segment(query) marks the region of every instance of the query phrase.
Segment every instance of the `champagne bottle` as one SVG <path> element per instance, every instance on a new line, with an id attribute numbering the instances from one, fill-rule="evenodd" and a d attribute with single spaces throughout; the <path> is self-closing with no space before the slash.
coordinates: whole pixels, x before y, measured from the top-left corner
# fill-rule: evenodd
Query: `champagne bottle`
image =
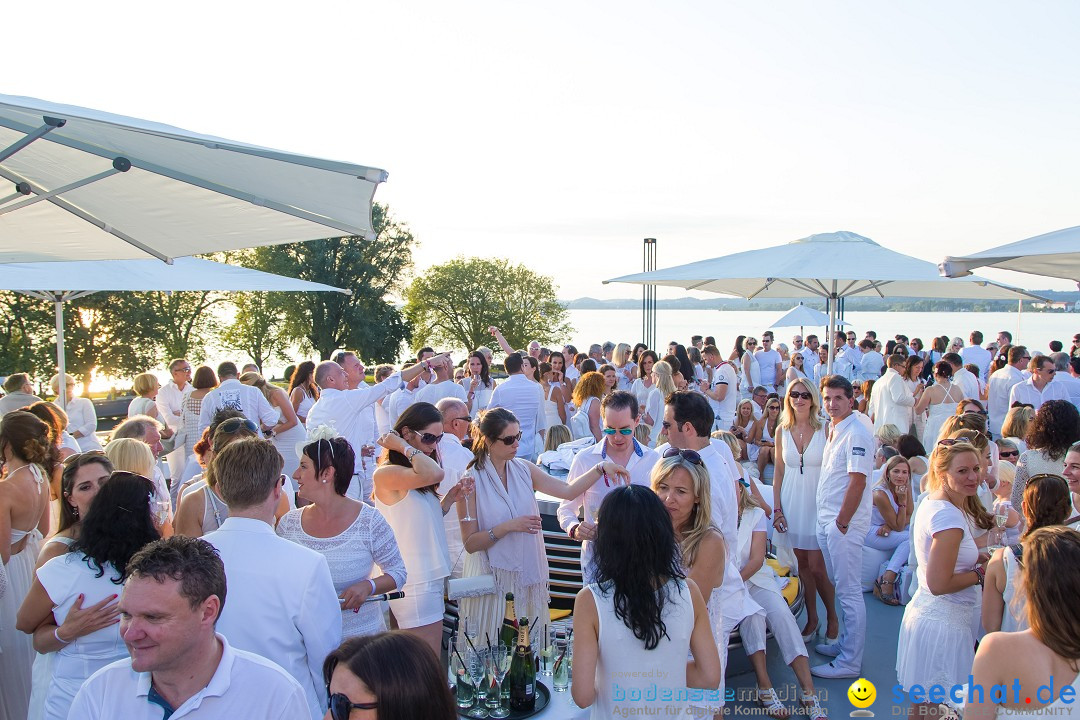
<path id="1" fill-rule="evenodd" d="M 517 643 L 509 674 L 510 685 L 509 689 L 510 699 L 510 710 L 519 712 L 530 712 L 534 710 L 536 696 L 535 685 L 535 677 L 536 671 L 529 640 L 529 622 L 527 618 L 520 618 L 517 634 Z"/>
<path id="2" fill-rule="evenodd" d="M 504 617 L 499 637 L 499 643 L 514 649 L 518 631 L 513 593 L 508 592 L 505 596 L 506 603 Z"/>

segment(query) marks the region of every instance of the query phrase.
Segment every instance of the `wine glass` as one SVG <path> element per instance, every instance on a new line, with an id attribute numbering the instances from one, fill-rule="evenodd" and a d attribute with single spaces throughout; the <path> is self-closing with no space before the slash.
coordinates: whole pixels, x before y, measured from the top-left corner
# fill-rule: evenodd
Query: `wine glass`
<path id="1" fill-rule="evenodd" d="M 467 713 L 467 716 L 473 718 L 487 718 L 489 714 L 487 710 L 483 707 L 483 703 L 479 702 L 480 692 L 480 688 L 486 677 L 486 662 L 483 653 L 476 649 L 470 648 L 465 656 L 468 673 L 473 684 L 475 696 L 478 700 L 472 710 Z"/>
<path id="2" fill-rule="evenodd" d="M 462 501 L 464 502 L 466 511 L 462 521 L 469 522 L 475 519 L 470 515 L 469 504 L 469 496 L 472 495 L 475 490 L 475 479 L 470 475 L 466 473 L 461 478 L 462 482 L 467 479 L 473 481 L 473 490 L 468 492 L 463 491 L 462 496 Z"/>
<path id="3" fill-rule="evenodd" d="M 155 518 L 159 527 L 163 525 L 169 520 L 171 505 L 170 500 L 166 498 L 155 498 L 153 501 L 153 509 Z"/>
<path id="4" fill-rule="evenodd" d="M 491 663 L 495 676 L 493 690 L 489 695 L 488 701 L 490 718 L 506 718 L 510 713 L 509 709 L 503 706 L 501 688 L 508 672 L 513 658 L 513 650 L 505 645 L 498 645 L 491 648 Z M 494 694 L 496 699 L 493 709 L 491 699 Z"/>

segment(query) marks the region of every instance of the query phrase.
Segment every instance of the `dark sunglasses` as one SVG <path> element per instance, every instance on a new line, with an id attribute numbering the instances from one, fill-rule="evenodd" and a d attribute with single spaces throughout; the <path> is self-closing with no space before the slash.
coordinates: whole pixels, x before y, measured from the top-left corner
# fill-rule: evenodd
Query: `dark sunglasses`
<path id="1" fill-rule="evenodd" d="M 520 432 L 515 435 L 511 436 L 496 438 L 496 442 L 497 441 L 501 442 L 507 446 L 510 446 L 519 441 L 522 437 L 522 433 Z"/>
<path id="2" fill-rule="evenodd" d="M 968 438 L 946 438 L 938 441 L 937 444 L 941 446 L 950 447 L 960 444 L 966 445 L 971 447 L 972 451 L 977 450 Z"/>
<path id="3" fill-rule="evenodd" d="M 807 392 L 792 391 L 788 393 L 789 398 L 793 400 L 799 399 L 804 400 L 812 400 L 812 393 Z"/>
<path id="4" fill-rule="evenodd" d="M 430 445 L 438 444 L 443 437 L 442 433 L 437 435 L 430 433 L 418 433 L 413 431 L 414 435 L 418 436 L 422 443 Z"/>
<path id="5" fill-rule="evenodd" d="M 670 447 L 664 452 L 663 456 L 665 459 L 678 456 L 687 461 L 695 465 L 704 465 L 700 455 L 696 451 L 690 450 L 682 450 L 674 447 Z"/>
<path id="6" fill-rule="evenodd" d="M 373 710 L 378 708 L 378 702 L 368 703 L 352 703 L 350 699 L 347 695 L 339 693 L 334 693 L 329 696 L 329 710 L 332 720 L 348 720 L 352 710 Z"/>
<path id="7" fill-rule="evenodd" d="M 242 418 L 231 418 L 218 425 L 217 431 L 229 434 L 234 434 L 245 428 L 257 435 L 259 434 L 259 428 L 250 419 Z"/>
<path id="8" fill-rule="evenodd" d="M 1019 457 L 1020 453 L 1017 449 L 1016 451 L 999 451 L 999 458 Z"/>
<path id="9" fill-rule="evenodd" d="M 627 436 L 632 435 L 634 431 L 633 428 L 622 428 L 618 429 L 607 427 L 602 429 L 603 434 L 611 436 L 616 434 L 616 432 L 622 435 Z"/>
<path id="10" fill-rule="evenodd" d="M 463 421 L 471 423 L 472 419 L 472 417 L 468 415 L 459 418 L 455 418 L 450 422 Z"/>
<path id="11" fill-rule="evenodd" d="M 1035 409 L 1033 404 L 1018 402 L 1013 402 L 1010 408 L 1028 408 Z"/>
<path id="12" fill-rule="evenodd" d="M 965 415 L 979 415 L 988 416 L 988 412 L 984 410 L 969 410 L 962 413 Z"/>

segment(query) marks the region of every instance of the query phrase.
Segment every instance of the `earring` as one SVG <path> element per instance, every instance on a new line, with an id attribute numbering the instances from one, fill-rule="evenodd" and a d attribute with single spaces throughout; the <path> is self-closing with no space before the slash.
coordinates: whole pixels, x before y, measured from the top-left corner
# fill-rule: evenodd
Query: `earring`
<path id="1" fill-rule="evenodd" d="M 73 512 L 75 517 L 78 518 L 80 513 L 79 512 L 79 508 L 76 506 L 72 506 Z"/>

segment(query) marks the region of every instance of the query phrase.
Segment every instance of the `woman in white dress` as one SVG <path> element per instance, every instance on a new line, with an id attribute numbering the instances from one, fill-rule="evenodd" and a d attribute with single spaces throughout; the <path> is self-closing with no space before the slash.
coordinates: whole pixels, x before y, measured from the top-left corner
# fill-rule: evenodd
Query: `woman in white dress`
<path id="1" fill-rule="evenodd" d="M 619 343 L 614 350 L 612 356 L 612 364 L 616 371 L 617 378 L 616 389 L 621 390 L 629 390 L 633 381 L 637 376 L 637 366 L 630 360 L 631 346 L 626 343 Z"/>
<path id="2" fill-rule="evenodd" d="M 566 399 L 563 393 L 563 385 L 553 382 L 554 372 L 550 363 L 540 363 L 541 385 L 545 398 L 544 409 L 547 428 L 557 425 L 565 425 L 567 421 L 566 410 Z"/>
<path id="3" fill-rule="evenodd" d="M 490 376 L 490 371 L 487 357 L 481 352 L 475 351 L 469 354 L 467 376 L 461 383 L 467 394 L 467 402 L 470 414 L 474 417 L 487 408 L 496 383 Z"/>
<path id="4" fill-rule="evenodd" d="M 1019 591 L 1024 542 L 1036 530 L 1042 527 L 1062 525 L 1071 514 L 1072 506 L 1068 484 L 1062 477 L 1045 473 L 1030 480 L 1024 494 L 1022 507 L 1027 529 L 1018 544 L 1005 546 L 994 551 L 987 566 L 981 606 L 982 626 L 987 633 L 1000 631 L 1013 632 L 1026 629 L 1028 625 L 1025 609 L 1026 601 Z"/>
<path id="5" fill-rule="evenodd" d="M 779 399 L 772 398 L 767 400 L 763 415 L 755 424 L 751 432 L 749 443 L 755 445 L 758 449 L 757 456 L 755 460 L 760 477 L 764 477 L 766 467 L 774 461 L 775 438 L 779 433 L 779 422 L 781 406 Z"/>
<path id="6" fill-rule="evenodd" d="M 552 371 L 552 376 L 549 384 L 557 386 L 562 393 L 564 400 L 564 406 L 563 411 L 566 418 L 569 418 L 573 412 L 571 400 L 573 385 L 566 379 L 566 359 L 561 351 L 553 351 L 550 356 L 549 361 Z"/>
<path id="7" fill-rule="evenodd" d="M 136 396 L 129 404 L 127 414 L 129 418 L 139 415 L 146 415 L 161 422 L 156 404 L 156 398 L 161 386 L 157 376 L 151 373 L 142 373 L 133 378 L 133 389 Z"/>
<path id="8" fill-rule="evenodd" d="M 835 607 L 835 591 L 827 572 L 822 552 L 817 543 L 817 515 L 816 496 L 826 440 L 826 431 L 821 418 L 821 400 L 817 388 L 806 378 L 793 381 L 784 399 L 784 409 L 776 442 L 776 459 L 773 484 L 773 526 L 779 535 L 773 537 L 776 543 L 790 546 L 798 560 L 798 576 L 803 584 L 807 619 L 802 635 L 809 642 L 819 633 L 819 625 L 817 595 L 820 594 L 827 613 L 825 636 L 827 643 L 838 638 L 839 622 Z"/>
<path id="9" fill-rule="evenodd" d="M 656 447 L 661 441 L 666 398 L 676 391 L 671 367 L 666 361 L 660 361 L 652 365 L 652 374 L 653 386 L 649 393 L 645 405 L 645 412 L 641 420 L 641 422 L 651 427 L 649 446 Z"/>
<path id="10" fill-rule="evenodd" d="M 411 405 L 402 413 L 391 432 L 379 437 L 378 444 L 389 451 L 373 474 L 375 507 L 382 513 L 393 530 L 409 577 L 403 588 L 406 597 L 389 603 L 398 628 L 408 630 L 422 639 L 437 653 L 441 651 L 444 587 L 454 562 L 449 553 L 443 519 L 461 495 L 461 482 L 454 486 L 440 499 L 437 492 L 445 474 L 438 461 L 437 447 L 444 435 L 442 414 L 431 403 L 419 402 Z"/>
<path id="11" fill-rule="evenodd" d="M 975 447 L 967 442 L 946 439 L 937 444 L 931 454 L 928 478 L 928 494 L 921 502 L 913 523 L 912 541 L 917 559 L 918 589 L 906 607 L 899 635 L 896 670 L 899 684 L 909 694 L 914 685 L 951 687 L 966 682 L 972 664 L 975 640 L 973 626 L 977 614 L 978 588 L 984 581 L 986 556 L 976 547 L 975 534 L 976 529 L 989 530 L 994 520 L 982 507 L 977 497 L 980 483 L 980 457 Z M 923 702 L 913 705 L 916 716 L 936 713 L 936 703 Z"/>
<path id="12" fill-rule="evenodd" d="M 669 515 L 660 500 L 647 488 L 632 486 L 610 492 L 601 506 L 594 551 L 597 581 L 579 591 L 574 606 L 574 667 L 572 697 L 578 707 L 592 707 L 591 717 L 608 719 L 628 711 L 643 715 L 686 715 L 689 705 L 676 699 L 688 687 L 706 689 L 706 702 L 716 708 L 722 703 L 723 693 L 716 690 L 722 681 L 722 670 L 703 597 L 694 580 L 687 579 L 677 560 L 678 547 Z M 628 699 L 638 690 L 652 687 L 658 690 L 654 700 Z M 622 699 L 616 699 L 615 686 L 624 691 Z M 713 545 L 724 543 L 713 538 Z"/>
<path id="13" fill-rule="evenodd" d="M 788 391 L 792 387 L 792 383 L 801 378 L 806 380 L 808 377 L 804 368 L 805 359 L 801 351 L 791 355 L 790 363 L 785 375 L 785 384 Z"/>
<path id="14" fill-rule="evenodd" d="M 186 457 L 193 458 L 195 454 L 194 447 L 201 437 L 199 427 L 202 399 L 219 384 L 214 371 L 209 367 L 204 365 L 197 368 L 192 379 L 193 391 L 183 398 L 181 405 L 181 422 L 184 429 L 184 441 Z"/>
<path id="15" fill-rule="evenodd" d="M 31 687 L 31 671 L 33 656 L 31 637 L 17 630 L 15 623 L 18 608 L 31 585 L 43 530 L 49 527 L 49 494 L 47 469 L 56 463 L 57 451 L 50 438 L 48 426 L 36 416 L 21 410 L 5 414 L 0 422 L 0 457 L 4 465 L 4 475 L 0 482 L 0 560 L 7 578 L 7 590 L 0 594 L 0 720 L 24 720 L 27 716 Z"/>
<path id="16" fill-rule="evenodd" d="M 475 480 L 474 493 L 456 508 L 466 555 L 463 576 L 470 577 L 492 573 L 496 592 L 484 596 L 462 598 L 460 605 L 461 618 L 483 638 L 485 632 L 496 638 L 504 612 L 503 600 L 507 592 L 514 593 L 518 614 L 531 618 L 548 614 L 549 575 L 536 492 L 567 500 L 578 497 L 600 479 L 613 484 L 629 483 L 629 475 L 625 468 L 609 460 L 598 464 L 579 477 L 564 482 L 548 475 L 536 465 L 515 457 L 522 432 L 516 415 L 504 408 L 493 408 L 483 415 L 473 442 L 474 457 L 465 476 Z"/>
<path id="17" fill-rule="evenodd" d="M 631 385 L 630 392 L 637 398 L 639 406 L 639 414 L 644 414 L 646 402 L 653 387 L 653 381 L 652 370 L 655 364 L 659 359 L 656 353 L 651 350 L 645 350 L 640 355 L 638 361 L 638 376 Z"/>
<path id="18" fill-rule="evenodd" d="M 354 470 L 354 452 L 346 439 L 337 436 L 328 428 L 319 428 L 309 443 L 299 446 L 300 462 L 294 476 L 301 496 L 311 504 L 291 511 L 281 518 L 276 529 L 278 535 L 322 554 L 327 560 L 336 591 L 341 600 L 342 638 L 374 634 L 386 630 L 381 604 L 364 602 L 369 596 L 386 593 L 402 588 L 407 580 L 405 563 L 401 556 L 393 530 L 378 509 L 346 496 Z M 380 572 L 374 573 L 376 564 Z"/>
<path id="19" fill-rule="evenodd" d="M 915 396 L 918 403 L 918 395 L 917 391 L 923 384 L 920 375 L 922 371 L 923 363 L 922 359 L 912 354 L 906 359 L 901 373 L 905 387 L 909 393 Z M 926 424 L 926 415 L 922 412 L 917 412 L 913 410 L 912 424 L 908 427 L 899 428 L 903 434 L 913 433 L 917 438 L 923 438 Z"/>
<path id="20" fill-rule="evenodd" d="M 926 388 L 916 403 L 913 411 L 916 416 L 928 413 L 922 437 L 923 447 L 932 448 L 937 442 L 942 425 L 947 418 L 955 414 L 955 405 L 963 399 L 963 392 L 960 386 L 952 382 L 953 370 L 950 364 L 941 360 L 933 366 L 934 384 Z"/>
<path id="21" fill-rule="evenodd" d="M 44 719 L 49 720 L 67 720 L 73 697 L 88 677 L 106 665 L 129 656 L 120 632 L 117 601 L 122 589 L 127 563 L 136 552 L 159 538 L 152 507 L 153 485 L 147 478 L 128 472 L 116 472 L 104 483 L 91 504 L 71 551 L 50 560 L 37 570 L 36 577 L 18 613 L 18 629 L 45 643 L 38 648 L 57 651 L 50 685 L 45 700 Z M 81 636 L 67 636 L 64 631 L 68 616 L 81 600 L 82 605 L 107 611 Z"/>
<path id="22" fill-rule="evenodd" d="M 320 390 L 318 386 L 314 381 L 315 363 L 311 361 L 303 361 L 297 365 L 290 379 L 288 392 L 296 415 L 301 424 L 306 424 L 307 415 L 311 408 L 318 399 Z"/>
<path id="23" fill-rule="evenodd" d="M 909 461 L 900 454 L 890 458 L 884 465 L 879 483 L 872 490 L 871 524 L 865 539 L 865 546 L 891 553 L 884 573 L 874 581 L 874 596 L 887 605 L 899 605 L 895 590 L 895 582 L 902 567 L 907 563 L 910 551 L 910 508 L 912 500 L 912 473 Z"/>
<path id="24" fill-rule="evenodd" d="M 66 381 L 65 385 L 67 402 L 65 408 L 69 422 L 67 430 L 76 441 L 81 451 L 101 450 L 102 447 L 96 436 L 97 424 L 97 417 L 93 403 L 90 399 L 75 394 L 76 385 L 73 377 L 65 374 Z M 49 380 L 54 395 L 58 395 L 60 375 L 55 375 Z"/>
<path id="25" fill-rule="evenodd" d="M 267 400 L 279 413 L 278 422 L 270 429 L 269 437 L 283 459 L 283 472 L 290 480 L 299 463 L 295 449 L 298 444 L 306 440 L 306 430 L 297 415 L 289 395 L 285 390 L 269 383 L 259 373 L 250 372 L 241 374 L 239 379 L 241 383 L 258 388 Z M 295 487 L 291 487 L 290 494 L 295 493 Z"/>
<path id="26" fill-rule="evenodd" d="M 61 482 L 61 498 L 58 504 L 58 532 L 42 545 L 37 561 L 37 569 L 50 560 L 68 553 L 71 546 L 78 539 L 82 519 L 88 513 L 91 502 L 114 469 L 102 451 L 89 451 L 72 458 L 64 464 Z M 52 668 L 56 653 L 64 645 L 53 636 L 51 627 L 45 627 L 34 633 L 34 646 L 37 653 L 33 666 L 33 683 L 28 720 L 41 720 L 44 716 L 45 698 L 51 685 Z M 61 636 L 69 640 L 91 633 L 103 621 L 115 616 L 115 607 L 103 606 L 95 609 L 77 600 L 68 614 L 60 632 Z"/>
<path id="27" fill-rule="evenodd" d="M 746 352 L 742 355 L 741 362 L 743 382 L 740 397 L 744 399 L 748 399 L 752 397 L 753 389 L 761 384 L 760 377 L 760 367 L 756 361 L 754 355 L 758 342 L 754 337 L 748 337 L 745 342 L 745 348 Z"/>
<path id="28" fill-rule="evenodd" d="M 1021 592 L 1027 599 L 1027 612 L 1030 628 L 1020 632 L 989 634 L 981 642 L 971 670 L 973 685 L 982 688 L 1006 687 L 1010 690 L 1004 697 L 988 692 L 978 694 L 965 707 L 964 720 L 992 720 L 998 715 L 1079 718 L 1080 710 L 1076 699 L 1080 691 L 1080 603 L 1060 599 L 1080 597 L 1080 574 L 1065 570 L 1080 566 L 1080 533 L 1067 527 L 1043 527 L 1032 533 L 1024 542 Z M 1042 689 L 1052 686 L 1051 698 Z M 1019 686 L 1014 694 L 1014 683 Z"/>
<path id="29" fill-rule="evenodd" d="M 578 439 L 590 437 L 599 442 L 602 436 L 601 430 L 600 401 L 603 396 L 605 388 L 604 377 L 598 372 L 592 371 L 584 373 L 575 385 L 572 398 L 577 409 L 571 417 L 569 425 L 573 438 Z"/>

